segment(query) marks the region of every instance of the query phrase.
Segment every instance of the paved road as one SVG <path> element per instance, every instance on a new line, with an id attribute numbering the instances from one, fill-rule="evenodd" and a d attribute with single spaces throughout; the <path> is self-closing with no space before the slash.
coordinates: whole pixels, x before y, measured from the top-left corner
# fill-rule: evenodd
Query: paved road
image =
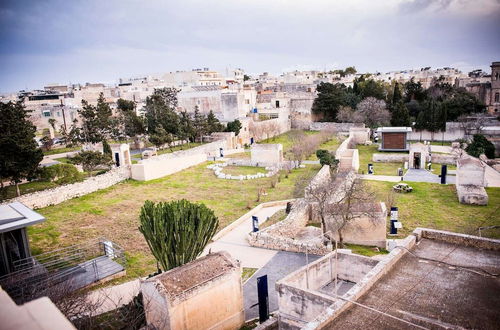
<path id="1" fill-rule="evenodd" d="M 269 311 L 272 312 L 278 310 L 278 296 L 275 287 L 276 282 L 292 272 L 306 265 L 306 255 L 302 253 L 284 252 L 279 250 L 275 255 L 267 264 L 258 271 L 245 283 L 243 288 L 245 312 L 245 319 L 248 320 L 258 317 L 258 305 L 251 307 L 252 305 L 256 304 L 258 300 L 257 291 L 257 278 L 264 275 L 268 276 L 269 307 Z M 308 258 L 309 263 L 318 259 L 320 256 L 309 255 Z"/>
<path id="2" fill-rule="evenodd" d="M 207 254 L 209 250 L 215 252 L 223 250 L 229 252 L 232 256 L 240 261 L 243 267 L 254 268 L 262 268 L 278 251 L 253 247 L 248 244 L 247 238 L 248 234 L 252 229 L 252 218 L 248 217 L 238 226 L 228 233 L 206 247 L 203 255 Z M 283 209 L 287 206 L 277 206 L 264 208 L 255 214 L 259 218 L 259 222 L 262 223 L 279 210 Z"/>
<path id="3" fill-rule="evenodd" d="M 417 182 L 441 183 L 439 176 L 428 171 L 423 169 L 410 169 L 405 173 L 404 177 L 404 181 Z M 451 176 L 447 175 L 446 182 L 448 184 L 455 184 L 455 176 Z"/>

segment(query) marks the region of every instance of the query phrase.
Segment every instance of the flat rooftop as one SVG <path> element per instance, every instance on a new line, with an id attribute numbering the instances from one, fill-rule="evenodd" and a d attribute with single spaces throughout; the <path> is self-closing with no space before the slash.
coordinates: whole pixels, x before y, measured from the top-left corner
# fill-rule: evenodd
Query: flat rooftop
<path id="1" fill-rule="evenodd" d="M 0 205 L 0 233 L 2 233 L 29 226 L 41 222 L 46 220 L 43 216 L 27 207 L 19 202 L 14 202 L 9 204 Z"/>
<path id="2" fill-rule="evenodd" d="M 372 288 L 356 302 L 429 329 L 451 328 L 498 329 L 500 322 L 500 251 L 488 250 L 424 238 L 399 260 L 390 271 L 374 284 Z M 331 321 L 327 328 L 338 329 L 408 329 L 417 328 L 408 324 L 355 305 Z"/>

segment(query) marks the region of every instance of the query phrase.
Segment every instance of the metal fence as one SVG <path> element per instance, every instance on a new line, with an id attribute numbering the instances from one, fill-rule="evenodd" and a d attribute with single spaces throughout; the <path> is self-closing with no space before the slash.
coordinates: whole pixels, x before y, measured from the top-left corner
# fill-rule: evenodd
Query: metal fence
<path id="1" fill-rule="evenodd" d="M 65 295 L 115 274 L 124 270 L 126 263 L 123 249 L 115 243 L 102 238 L 52 251 L 16 261 L 13 265 L 14 272 L 0 278 L 0 286 L 18 303 L 23 303 L 42 296 L 58 296 Z"/>

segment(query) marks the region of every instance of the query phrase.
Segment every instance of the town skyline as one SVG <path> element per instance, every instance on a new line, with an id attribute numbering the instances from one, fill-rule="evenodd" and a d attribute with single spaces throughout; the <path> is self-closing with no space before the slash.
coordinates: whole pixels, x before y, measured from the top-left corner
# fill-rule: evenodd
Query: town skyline
<path id="1" fill-rule="evenodd" d="M 500 12 L 500 2 L 492 0 L 470 1 L 409 1 L 387 0 L 374 3 L 367 1 L 355 1 L 347 3 L 318 1 L 311 5 L 295 2 L 278 2 L 271 4 L 259 1 L 232 3 L 220 1 L 209 4 L 196 1 L 140 4 L 132 1 L 99 3 L 92 1 L 84 3 L 70 3 L 51 1 L 42 4 L 30 1 L 4 2 L 0 5 L 1 31 L 0 56 L 3 74 L 0 80 L 0 93 L 13 92 L 24 89 L 36 89 L 50 83 L 63 84 L 93 82 L 115 83 L 118 78 L 205 67 L 224 73 L 227 67 L 236 68 L 240 67 L 250 74 L 269 72 L 273 74 L 296 70 L 328 70 L 355 66 L 359 72 L 388 72 L 429 66 L 433 68 L 453 67 L 465 72 L 478 68 L 488 72 L 488 67 L 500 52 L 500 46 L 494 42 L 494 34 L 500 27 L 497 18 Z"/>

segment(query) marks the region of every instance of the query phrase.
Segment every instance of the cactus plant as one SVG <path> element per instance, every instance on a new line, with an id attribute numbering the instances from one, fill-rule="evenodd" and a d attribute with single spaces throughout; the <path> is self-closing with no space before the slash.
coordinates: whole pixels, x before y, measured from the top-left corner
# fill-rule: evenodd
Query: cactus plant
<path id="1" fill-rule="evenodd" d="M 144 236 L 152 253 L 162 267 L 164 271 L 180 266 L 193 260 L 199 256 L 203 251 L 205 247 L 214 235 L 218 227 L 218 219 L 212 210 L 208 208 L 203 204 L 192 203 L 184 199 L 175 201 L 154 203 L 150 201 L 146 201 L 141 209 L 139 230 Z"/>

